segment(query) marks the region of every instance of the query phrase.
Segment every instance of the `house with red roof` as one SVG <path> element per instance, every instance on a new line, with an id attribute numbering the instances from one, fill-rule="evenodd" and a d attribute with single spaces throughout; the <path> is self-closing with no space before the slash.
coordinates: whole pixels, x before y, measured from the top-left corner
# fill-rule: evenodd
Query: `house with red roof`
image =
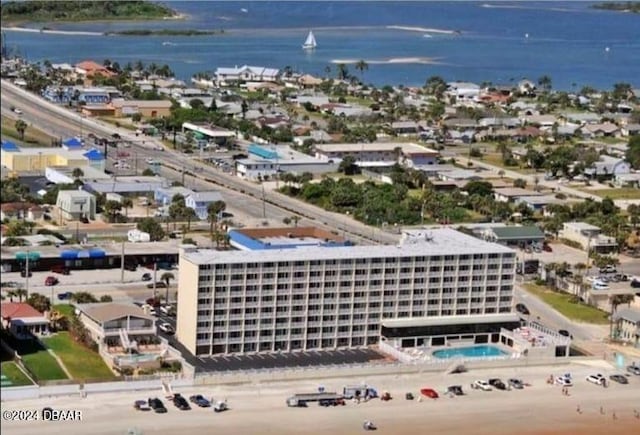
<path id="1" fill-rule="evenodd" d="M 27 303 L 16 303 L 10 302 L 0 304 L 0 310 L 3 327 L 11 333 L 15 337 L 19 339 L 28 339 L 35 335 L 43 335 L 49 333 L 49 321 L 46 315 L 40 312 Z"/>
<path id="2" fill-rule="evenodd" d="M 84 76 L 90 78 L 96 75 L 101 75 L 105 77 L 111 77 L 117 75 L 104 66 L 90 60 L 86 60 L 78 63 L 75 65 L 75 69 L 76 73 Z"/>

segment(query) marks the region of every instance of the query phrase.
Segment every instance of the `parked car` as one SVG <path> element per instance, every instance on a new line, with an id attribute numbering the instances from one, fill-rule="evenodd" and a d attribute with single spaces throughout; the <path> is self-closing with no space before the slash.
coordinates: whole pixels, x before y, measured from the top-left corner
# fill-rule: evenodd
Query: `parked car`
<path id="1" fill-rule="evenodd" d="M 527 307 L 524 304 L 520 303 L 519 303 L 515 305 L 515 307 L 516 311 L 520 313 L 525 315 L 529 315 L 530 313 L 530 312 Z"/>
<path id="2" fill-rule="evenodd" d="M 158 325 L 158 327 L 159 329 L 169 335 L 175 334 L 175 330 L 173 326 L 170 324 L 166 322 L 163 322 Z"/>
<path id="3" fill-rule="evenodd" d="M 453 394 L 457 396 L 461 396 L 465 394 L 464 393 L 462 388 L 463 387 L 458 385 L 448 386 L 447 393 Z"/>
<path id="4" fill-rule="evenodd" d="M 621 384 L 628 384 L 629 382 L 626 376 L 621 374 L 614 374 L 609 377 L 611 380 Z"/>
<path id="5" fill-rule="evenodd" d="M 181 394 L 177 393 L 175 393 L 173 397 L 173 402 L 176 407 L 181 410 L 190 410 L 191 408 L 188 402 Z"/>
<path id="6" fill-rule="evenodd" d="M 150 408 L 148 401 L 142 400 L 136 400 L 134 403 L 134 409 L 138 410 L 139 411 L 149 411 L 151 410 L 151 406 Z"/>
<path id="7" fill-rule="evenodd" d="M 211 405 L 210 401 L 208 400 L 203 396 L 199 394 L 197 395 L 193 395 L 188 399 L 199 407 L 205 408 L 203 407 L 210 407 Z"/>
<path id="8" fill-rule="evenodd" d="M 633 364 L 629 366 L 628 365 L 627 370 L 628 372 L 633 374 L 636 375 L 640 375 L 640 366 Z"/>
<path id="9" fill-rule="evenodd" d="M 544 244 L 543 247 L 543 251 L 548 252 L 553 252 L 553 251 L 552 247 L 548 244 Z"/>
<path id="10" fill-rule="evenodd" d="M 155 288 L 166 288 L 166 283 L 162 281 L 157 281 L 155 284 Z M 147 288 L 151 289 L 154 288 L 154 283 L 149 283 L 151 284 L 147 284 Z"/>
<path id="11" fill-rule="evenodd" d="M 507 388 L 507 386 L 498 378 L 493 378 L 488 380 L 489 385 L 493 386 L 494 387 L 499 390 L 506 390 Z"/>
<path id="12" fill-rule="evenodd" d="M 640 280 L 635 280 L 635 279 L 630 282 L 630 286 L 633 288 L 640 288 Z"/>
<path id="13" fill-rule="evenodd" d="M 600 281 L 595 281 L 592 286 L 593 289 L 596 290 L 607 290 L 611 288 L 606 284 Z"/>
<path id="14" fill-rule="evenodd" d="M 27 271 L 25 270 L 21 270 L 20 274 L 22 278 L 26 278 L 27 276 Z M 33 274 L 32 271 L 29 271 L 28 273 L 28 277 L 32 277 Z"/>
<path id="15" fill-rule="evenodd" d="M 62 292 L 57 295 L 58 300 L 70 300 L 73 295 L 73 293 L 71 292 Z"/>
<path id="16" fill-rule="evenodd" d="M 515 378 L 510 378 L 508 381 L 509 385 L 514 388 L 517 389 L 522 389 L 524 388 L 524 384 L 522 381 L 522 380 Z"/>
<path id="17" fill-rule="evenodd" d="M 47 286 L 53 286 L 59 283 L 59 280 L 54 276 L 47 276 L 44 283 L 46 287 Z"/>
<path id="18" fill-rule="evenodd" d="M 434 389 L 430 388 L 422 388 L 420 391 L 420 393 L 424 396 L 434 399 L 437 399 L 439 396 L 437 392 Z"/>
<path id="19" fill-rule="evenodd" d="M 174 307 L 170 305 L 163 305 L 160 307 L 160 311 L 163 315 L 175 317 L 176 315 L 176 313 Z"/>
<path id="20" fill-rule="evenodd" d="M 168 411 L 167 410 L 163 403 L 160 399 L 156 398 L 149 398 L 148 400 L 148 404 L 151 409 L 156 413 L 165 413 Z"/>
<path id="21" fill-rule="evenodd" d="M 134 263 L 125 263 L 124 268 L 125 270 L 132 271 L 136 271 L 138 266 Z"/>
<path id="22" fill-rule="evenodd" d="M 481 380 L 477 380 L 471 384 L 471 388 L 474 389 L 479 389 L 485 391 L 491 391 L 492 389 L 490 385 L 487 381 Z"/>
<path id="23" fill-rule="evenodd" d="M 602 385 L 606 382 L 606 378 L 601 374 L 594 374 L 586 377 L 586 380 L 597 385 Z"/>
<path id="24" fill-rule="evenodd" d="M 616 267 L 612 265 L 608 265 L 600 269 L 600 273 L 606 273 L 608 274 L 613 273 L 617 273 Z"/>
<path id="25" fill-rule="evenodd" d="M 56 265 L 51 268 L 51 272 L 60 274 L 65 275 L 69 275 L 70 273 L 70 269 L 67 267 L 63 265 Z"/>
<path id="26" fill-rule="evenodd" d="M 557 385 L 565 386 L 568 387 L 573 386 L 572 379 L 570 375 L 562 375 L 564 376 L 559 376 L 555 378 L 554 383 Z"/>
<path id="27" fill-rule="evenodd" d="M 151 281 L 152 279 L 152 277 L 150 273 L 144 273 L 141 278 L 142 281 Z"/>

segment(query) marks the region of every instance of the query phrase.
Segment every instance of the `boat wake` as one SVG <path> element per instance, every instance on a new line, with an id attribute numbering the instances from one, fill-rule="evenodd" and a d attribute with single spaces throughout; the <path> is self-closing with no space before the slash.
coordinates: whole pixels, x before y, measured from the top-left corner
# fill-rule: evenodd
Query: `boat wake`
<path id="1" fill-rule="evenodd" d="M 367 59 L 363 60 L 370 65 L 381 64 L 426 64 L 435 65 L 442 64 L 439 62 L 439 58 L 421 57 L 402 57 L 400 58 L 378 59 Z M 333 59 L 330 63 L 337 64 L 343 64 L 347 65 L 352 64 L 356 64 L 362 60 L 360 59 Z"/>
<path id="2" fill-rule="evenodd" d="M 458 30 L 441 29 L 410 26 L 392 25 L 386 27 L 387 29 L 398 30 L 410 31 L 414 32 L 427 33 L 443 34 L 454 35 L 462 33 Z"/>

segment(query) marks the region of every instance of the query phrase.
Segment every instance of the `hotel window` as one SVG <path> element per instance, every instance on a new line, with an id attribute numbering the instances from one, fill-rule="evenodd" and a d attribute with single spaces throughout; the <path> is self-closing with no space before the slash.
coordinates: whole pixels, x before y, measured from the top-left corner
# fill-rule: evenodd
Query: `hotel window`
<path id="1" fill-rule="evenodd" d="M 277 276 L 279 278 L 277 279 L 282 279 L 289 278 L 289 272 L 279 272 Z"/>
<path id="2" fill-rule="evenodd" d="M 343 287 L 350 287 L 351 285 L 351 281 L 340 281 L 340 286 Z"/>
<path id="3" fill-rule="evenodd" d="M 294 278 L 301 278 L 305 276 L 305 272 L 303 271 L 297 271 L 293 273 Z"/>
<path id="4" fill-rule="evenodd" d="M 383 269 L 377 268 L 373 268 L 375 269 L 371 269 L 371 274 L 375 275 L 376 274 L 380 274 L 382 270 Z"/>
<path id="5" fill-rule="evenodd" d="M 273 279 L 274 277 L 274 273 L 272 272 L 268 272 L 263 274 L 263 279 Z"/>
<path id="6" fill-rule="evenodd" d="M 463 309 L 457 309 L 456 311 L 456 315 L 466 315 L 468 311 L 469 310 Z"/>
<path id="7" fill-rule="evenodd" d="M 294 264 L 294 266 L 298 267 L 306 265 L 304 261 L 295 261 Z"/>
<path id="8" fill-rule="evenodd" d="M 370 302 L 369 304 L 369 308 L 379 308 L 380 306 L 380 302 Z"/>
<path id="9" fill-rule="evenodd" d="M 392 268 L 389 268 L 385 269 L 385 274 L 389 275 L 396 274 L 397 270 L 398 269 Z"/>
<path id="10" fill-rule="evenodd" d="M 293 289 L 300 290 L 298 289 L 303 289 L 305 286 L 305 284 L 303 283 L 294 283 L 293 285 Z"/>
<path id="11" fill-rule="evenodd" d="M 415 283 L 413 284 L 422 284 L 426 281 L 425 280 L 424 278 L 414 278 L 413 282 Z"/>
<path id="12" fill-rule="evenodd" d="M 280 262 L 278 263 L 278 267 L 288 267 L 290 266 L 290 262 L 286 261 L 282 262 Z"/>
<path id="13" fill-rule="evenodd" d="M 459 276 L 458 279 L 459 282 L 465 282 L 469 280 L 469 277 L 467 276 Z"/>
<path id="14" fill-rule="evenodd" d="M 397 281 L 394 279 L 385 279 L 384 282 L 385 286 L 388 286 L 395 285 Z"/>
<path id="15" fill-rule="evenodd" d="M 356 275 L 359 276 L 365 275 L 367 274 L 367 270 L 361 269 L 357 269 L 355 272 Z"/>
<path id="16" fill-rule="evenodd" d="M 453 313 L 453 311 L 449 309 L 445 309 L 447 310 L 442 310 L 442 314 L 440 315 L 447 316 L 452 315 Z"/>
<path id="17" fill-rule="evenodd" d="M 431 256 L 431 261 L 434 262 L 438 262 L 442 260 L 442 257 L 440 256 L 433 256 L 432 258 Z"/>
<path id="18" fill-rule="evenodd" d="M 272 313 L 273 311 L 273 307 L 262 307 L 261 309 L 261 313 Z"/>
<path id="19" fill-rule="evenodd" d="M 337 271 L 335 270 L 326 270 L 324 273 L 325 277 L 330 276 L 335 276 L 337 275 Z"/>
<path id="20" fill-rule="evenodd" d="M 489 314 L 497 312 L 496 311 L 495 307 L 486 307 L 485 310 L 485 314 Z"/>
<path id="21" fill-rule="evenodd" d="M 474 264 L 473 269 L 474 270 L 481 270 L 485 269 L 485 265 L 481 264 Z"/>
<path id="22" fill-rule="evenodd" d="M 343 265 L 350 265 L 352 264 L 352 260 L 350 259 L 344 259 L 340 261 L 340 264 Z"/>
<path id="23" fill-rule="evenodd" d="M 438 277 L 430 277 L 429 279 L 429 283 L 438 283 L 440 282 L 440 278 Z"/>
<path id="24" fill-rule="evenodd" d="M 385 301 L 384 303 L 384 307 L 387 308 L 391 308 L 395 306 L 395 302 L 393 301 Z"/>
<path id="25" fill-rule="evenodd" d="M 441 270 L 440 266 L 431 266 L 429 270 L 432 273 L 437 273 L 441 272 Z"/>
<path id="26" fill-rule="evenodd" d="M 427 312 L 427 316 L 436 316 L 438 315 L 438 311 L 436 310 L 430 310 L 428 311 Z"/>

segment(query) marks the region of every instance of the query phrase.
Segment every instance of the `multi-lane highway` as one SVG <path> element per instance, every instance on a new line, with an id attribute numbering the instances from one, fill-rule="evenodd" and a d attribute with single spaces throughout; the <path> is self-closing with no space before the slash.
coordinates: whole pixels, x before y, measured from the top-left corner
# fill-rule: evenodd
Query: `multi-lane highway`
<path id="1" fill-rule="evenodd" d="M 137 154 L 137 158 L 152 158 L 160 162 L 164 167 L 179 172 L 194 169 L 192 177 L 202 183 L 206 182 L 206 188 L 222 190 L 223 195 L 229 195 L 241 201 L 229 201 L 235 207 L 250 207 L 262 213 L 263 200 L 270 205 L 268 212 L 283 217 L 297 214 L 312 221 L 314 225 L 334 229 L 356 240 L 372 240 L 379 243 L 396 243 L 399 236 L 363 224 L 341 214 L 329 212 L 273 191 L 263 190 L 261 186 L 225 173 L 207 164 L 168 149 L 155 139 L 147 137 L 139 137 L 130 131 L 95 120 L 86 118 L 48 102 L 4 80 L 1 84 L 2 88 L 2 105 L 5 109 L 12 106 L 22 110 L 24 119 L 38 126 L 45 131 L 70 133 L 76 135 L 81 132 L 109 137 L 117 132 L 123 140 L 133 143 L 131 150 Z M 235 196 L 229 192 L 236 192 Z"/>

